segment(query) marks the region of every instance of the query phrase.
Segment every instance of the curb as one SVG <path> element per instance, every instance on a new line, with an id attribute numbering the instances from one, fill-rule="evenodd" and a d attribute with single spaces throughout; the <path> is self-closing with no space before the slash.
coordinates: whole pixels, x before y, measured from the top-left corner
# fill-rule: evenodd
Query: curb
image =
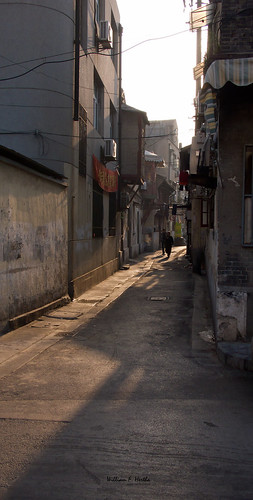
<path id="1" fill-rule="evenodd" d="M 253 361 L 252 354 L 251 343 L 234 342 L 218 342 L 216 350 L 218 358 L 223 365 L 232 367 L 240 370 L 249 371 L 253 372 Z"/>
<path id="2" fill-rule="evenodd" d="M 9 320 L 9 327 L 11 331 L 19 328 L 39 318 L 40 317 L 44 314 L 54 309 L 60 308 L 61 307 L 69 303 L 71 298 L 67 295 L 58 299 L 39 308 L 25 313 L 19 316 L 13 318 Z"/>

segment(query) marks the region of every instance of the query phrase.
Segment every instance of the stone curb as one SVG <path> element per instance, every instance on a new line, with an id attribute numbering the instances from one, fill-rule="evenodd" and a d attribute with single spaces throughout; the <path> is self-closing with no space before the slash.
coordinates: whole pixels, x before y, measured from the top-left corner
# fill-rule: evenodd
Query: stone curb
<path id="1" fill-rule="evenodd" d="M 71 301 L 69 296 L 67 295 L 60 298 L 37 309 L 29 311 L 19 316 L 13 318 L 9 320 L 9 326 L 10 330 L 14 330 L 19 328 L 37 319 L 48 312 L 55 309 L 62 307 L 67 304 Z"/>
<path id="2" fill-rule="evenodd" d="M 252 352 L 250 343 L 234 342 L 218 342 L 216 349 L 218 358 L 223 365 L 242 370 L 247 371 L 253 371 L 253 363 Z"/>

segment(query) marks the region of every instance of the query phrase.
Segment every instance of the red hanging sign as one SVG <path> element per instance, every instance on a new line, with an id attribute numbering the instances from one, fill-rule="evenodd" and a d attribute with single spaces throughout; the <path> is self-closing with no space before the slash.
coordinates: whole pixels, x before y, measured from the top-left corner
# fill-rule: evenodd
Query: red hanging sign
<path id="1" fill-rule="evenodd" d="M 186 186 L 188 185 L 188 181 L 189 175 L 188 171 L 181 171 L 179 174 L 179 182 L 180 186 Z"/>
<path id="2" fill-rule="evenodd" d="M 118 188 L 118 175 L 117 171 L 112 171 L 108 169 L 93 155 L 93 172 L 94 178 L 102 189 L 107 192 L 116 192 Z"/>

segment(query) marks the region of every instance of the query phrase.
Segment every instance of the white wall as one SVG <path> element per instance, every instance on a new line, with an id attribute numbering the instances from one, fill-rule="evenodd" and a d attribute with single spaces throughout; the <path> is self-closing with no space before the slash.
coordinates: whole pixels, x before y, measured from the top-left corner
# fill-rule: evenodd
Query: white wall
<path id="1" fill-rule="evenodd" d="M 2 144 L 40 162 L 45 165 L 62 173 L 64 161 L 72 163 L 72 136 L 73 100 L 73 45 L 74 35 L 73 2 L 56 0 L 52 4 L 51 0 L 35 0 L 31 3 L 17 2 L 11 0 L 7 3 L 0 5 L 1 53 L 0 60 L 1 69 L 0 86 L 1 117 L 0 138 Z M 35 69 L 38 64 L 42 66 Z"/>

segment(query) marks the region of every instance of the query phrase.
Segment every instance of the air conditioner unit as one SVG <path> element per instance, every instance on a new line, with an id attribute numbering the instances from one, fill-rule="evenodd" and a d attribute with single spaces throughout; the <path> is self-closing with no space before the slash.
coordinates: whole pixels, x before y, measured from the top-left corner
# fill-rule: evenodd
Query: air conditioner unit
<path id="1" fill-rule="evenodd" d="M 107 139 L 105 140 L 105 144 L 104 153 L 105 159 L 110 160 L 112 161 L 116 159 L 117 151 L 117 146 L 116 142 L 112 139 Z"/>
<path id="2" fill-rule="evenodd" d="M 100 21 L 100 28 L 99 41 L 104 48 L 111 48 L 112 46 L 112 29 L 110 24 L 109 21 Z"/>

